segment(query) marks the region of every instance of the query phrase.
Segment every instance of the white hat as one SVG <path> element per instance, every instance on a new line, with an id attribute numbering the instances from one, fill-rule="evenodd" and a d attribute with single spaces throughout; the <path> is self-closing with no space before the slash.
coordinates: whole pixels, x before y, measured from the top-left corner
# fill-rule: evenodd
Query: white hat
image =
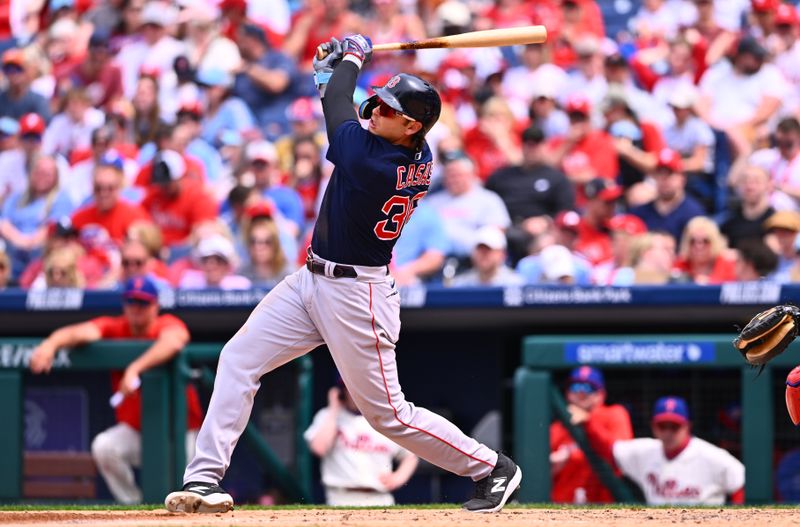
<path id="1" fill-rule="evenodd" d="M 471 22 L 472 16 L 469 7 L 462 2 L 457 0 L 448 0 L 440 4 L 436 11 L 436 16 L 441 20 L 443 25 L 459 26 L 460 27 L 468 26 Z"/>
<path id="2" fill-rule="evenodd" d="M 259 140 L 250 143 L 246 149 L 246 158 L 250 161 L 256 160 L 258 159 L 273 163 L 277 162 L 278 158 L 277 151 L 273 143 L 265 140 Z"/>
<path id="3" fill-rule="evenodd" d="M 61 18 L 51 26 L 48 32 L 50 39 L 68 40 L 74 37 L 78 30 L 78 26 L 73 20 L 66 18 Z"/>
<path id="4" fill-rule="evenodd" d="M 178 14 L 171 4 L 155 0 L 152 0 L 143 7 L 140 17 L 140 25 L 151 24 L 163 27 L 167 27 L 172 25 L 176 22 Z"/>
<path id="5" fill-rule="evenodd" d="M 180 179 L 186 174 L 186 164 L 182 156 L 177 152 L 173 150 L 162 150 L 155 156 L 153 168 L 153 174 L 151 180 L 154 183 L 166 183 Z M 168 170 L 165 171 L 159 166 L 162 161 Z"/>
<path id="6" fill-rule="evenodd" d="M 483 226 L 476 234 L 474 247 L 478 247 L 480 245 L 484 245 L 494 250 L 505 250 L 507 247 L 506 237 L 502 230 L 494 226 Z"/>
<path id="7" fill-rule="evenodd" d="M 556 282 L 565 276 L 574 277 L 576 272 L 574 259 L 569 249 L 561 245 L 553 245 L 543 248 L 539 256 L 543 274 L 545 279 L 549 282 Z"/>
<path id="8" fill-rule="evenodd" d="M 234 246 L 230 240 L 223 236 L 219 235 L 213 235 L 200 241 L 195 251 L 196 257 L 200 259 L 211 256 L 218 256 L 224 258 L 227 262 L 232 264 L 236 255 Z"/>
<path id="9" fill-rule="evenodd" d="M 682 85 L 673 90 L 669 97 L 668 102 L 669 105 L 676 108 L 685 109 L 693 107 L 696 101 L 696 91 L 693 87 L 686 85 Z"/>

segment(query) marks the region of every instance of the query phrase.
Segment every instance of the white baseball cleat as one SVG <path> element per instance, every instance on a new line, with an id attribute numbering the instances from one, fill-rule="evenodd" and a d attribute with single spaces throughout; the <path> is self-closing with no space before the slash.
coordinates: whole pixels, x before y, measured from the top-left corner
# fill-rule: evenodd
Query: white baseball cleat
<path id="1" fill-rule="evenodd" d="M 227 512 L 233 509 L 233 500 L 231 496 L 219 486 L 215 484 L 199 482 L 191 482 L 184 485 L 183 490 L 170 493 L 166 498 L 164 503 L 168 511 L 173 512 L 200 513 L 222 513 Z"/>

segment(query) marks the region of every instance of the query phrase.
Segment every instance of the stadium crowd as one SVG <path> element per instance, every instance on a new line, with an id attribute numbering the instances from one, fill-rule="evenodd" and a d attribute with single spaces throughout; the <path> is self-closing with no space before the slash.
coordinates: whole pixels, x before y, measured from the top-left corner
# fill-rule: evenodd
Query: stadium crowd
<path id="1" fill-rule="evenodd" d="M 315 46 L 335 36 L 364 32 L 377 43 L 531 24 L 545 24 L 550 35 L 545 45 L 376 54 L 360 78 L 356 105 L 398 71 L 413 72 L 435 83 L 443 98 L 442 117 L 427 136 L 435 157 L 432 190 L 409 220 L 395 249 L 392 272 L 400 285 L 431 281 L 455 286 L 559 283 L 609 285 L 689 283 L 708 284 L 763 278 L 787 283 L 800 277 L 800 16 L 795 6 L 775 0 L 645 0 L 627 15 L 627 29 L 609 35 L 597 0 L 271 0 L 267 2 L 240 0 L 12 0 L 0 3 L 1 88 L 0 109 L 0 287 L 116 289 L 130 277 L 145 274 L 167 287 L 238 289 L 273 284 L 303 264 L 317 208 L 331 172 L 318 97 L 310 70 Z"/>

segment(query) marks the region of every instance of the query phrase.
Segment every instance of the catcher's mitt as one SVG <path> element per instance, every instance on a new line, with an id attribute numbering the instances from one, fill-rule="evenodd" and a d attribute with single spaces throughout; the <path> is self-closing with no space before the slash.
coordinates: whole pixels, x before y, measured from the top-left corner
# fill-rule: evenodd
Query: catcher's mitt
<path id="1" fill-rule="evenodd" d="M 779 305 L 761 312 L 754 316 L 733 341 L 733 345 L 743 356 L 750 365 L 763 365 L 783 352 L 798 334 L 798 326 L 800 319 L 800 308 L 790 305 Z"/>

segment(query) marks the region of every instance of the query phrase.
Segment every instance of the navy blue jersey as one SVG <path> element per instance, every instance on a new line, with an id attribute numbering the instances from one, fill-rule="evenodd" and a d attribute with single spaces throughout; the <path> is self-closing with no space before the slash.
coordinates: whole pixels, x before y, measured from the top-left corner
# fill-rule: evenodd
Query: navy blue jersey
<path id="1" fill-rule="evenodd" d="M 393 247 L 409 217 L 429 187 L 432 162 L 432 155 L 426 142 L 420 154 L 404 146 L 394 145 L 362 128 L 357 120 L 348 120 L 338 126 L 326 157 L 336 166 L 324 195 L 312 240 L 312 250 L 324 259 L 349 265 L 382 266 L 390 264 Z"/>

